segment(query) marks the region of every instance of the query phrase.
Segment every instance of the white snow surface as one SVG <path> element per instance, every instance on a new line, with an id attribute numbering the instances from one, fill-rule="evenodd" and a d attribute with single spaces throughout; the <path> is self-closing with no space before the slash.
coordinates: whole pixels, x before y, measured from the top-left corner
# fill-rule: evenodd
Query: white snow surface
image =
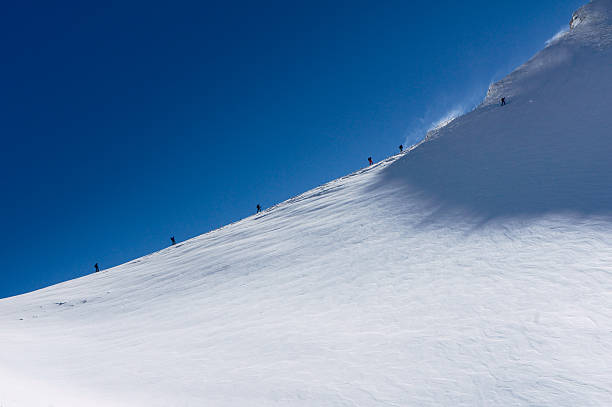
<path id="1" fill-rule="evenodd" d="M 16 297 L 0 300 L 0 407 L 95 406 L 612 406 L 612 68 L 611 30 L 612 0 L 596 0 L 577 11 L 579 23 L 489 90 L 486 100 L 475 110 L 430 133 L 426 140 L 404 153 L 324 185 L 246 219 L 114 268 Z M 499 107 L 499 97 L 506 96 L 508 105 Z"/>

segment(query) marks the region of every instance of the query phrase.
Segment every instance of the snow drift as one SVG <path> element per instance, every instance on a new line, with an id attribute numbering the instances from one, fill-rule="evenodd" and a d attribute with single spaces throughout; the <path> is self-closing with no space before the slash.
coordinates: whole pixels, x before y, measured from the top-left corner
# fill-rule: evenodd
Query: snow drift
<path id="1" fill-rule="evenodd" d="M 514 405 L 595 406 L 612 405 L 612 192 L 612 116 L 607 100 L 612 90 L 612 59 L 611 30 L 612 0 L 596 0 L 580 9 L 571 21 L 573 28 L 490 89 L 480 107 L 429 134 L 428 139 L 406 152 L 307 192 L 252 217 L 109 270 L 16 297 L 0 300 L 0 406 L 403 406 Z M 499 97 L 506 96 L 507 106 L 498 106 Z"/>

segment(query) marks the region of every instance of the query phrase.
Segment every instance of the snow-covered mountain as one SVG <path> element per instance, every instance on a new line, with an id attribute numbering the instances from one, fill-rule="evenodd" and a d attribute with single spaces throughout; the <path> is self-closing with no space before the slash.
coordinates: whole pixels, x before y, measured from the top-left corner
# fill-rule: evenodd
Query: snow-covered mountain
<path id="1" fill-rule="evenodd" d="M 612 129 L 612 0 L 593 0 L 574 14 L 571 30 L 552 41 L 544 50 L 492 87 L 480 107 L 429 134 L 426 140 L 411 150 L 307 192 L 249 218 L 115 268 L 16 297 L 0 300 L 0 407 L 60 406 L 528 406 L 612 406 Z M 508 105 L 498 106 L 503 95 Z"/>

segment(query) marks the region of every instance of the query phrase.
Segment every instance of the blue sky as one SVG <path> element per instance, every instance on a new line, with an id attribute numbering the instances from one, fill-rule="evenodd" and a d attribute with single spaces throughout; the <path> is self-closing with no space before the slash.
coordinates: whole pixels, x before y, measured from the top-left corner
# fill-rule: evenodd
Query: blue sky
<path id="1" fill-rule="evenodd" d="M 0 215 L 4 237 L 0 252 L 0 297 L 11 296 L 90 273 L 95 262 L 105 269 L 168 246 L 170 235 L 182 241 L 252 214 L 258 202 L 267 207 L 366 165 L 368 155 L 376 161 L 395 153 L 399 144 L 417 141 L 430 126 L 451 112 L 469 109 L 479 102 L 491 82 L 504 76 L 544 46 L 544 42 L 568 24 L 571 13 L 585 1 L 555 0 L 497 2 L 468 0 L 461 2 L 354 1 L 350 2 L 130 2 L 13 2 L 5 4 L 0 19 L 0 87 L 0 123 L 3 206 Z"/>

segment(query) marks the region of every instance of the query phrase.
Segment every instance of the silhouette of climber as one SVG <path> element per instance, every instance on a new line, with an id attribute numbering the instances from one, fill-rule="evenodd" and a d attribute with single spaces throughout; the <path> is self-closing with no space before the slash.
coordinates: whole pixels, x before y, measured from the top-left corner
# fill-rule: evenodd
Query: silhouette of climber
<path id="1" fill-rule="evenodd" d="M 501 100 L 501 106 L 507 105 L 506 104 L 505 97 L 502 97 Z"/>
<path id="2" fill-rule="evenodd" d="M 372 157 L 368 157 L 369 165 L 373 165 Z"/>
<path id="3" fill-rule="evenodd" d="M 175 246 L 176 242 L 174 236 L 173 236 L 170 238 L 173 246 L 174 244 Z"/>
<path id="4" fill-rule="evenodd" d="M 95 267 L 95 271 L 98 272 L 99 272 L 99 266 L 97 262 L 94 266 Z"/>
<path id="5" fill-rule="evenodd" d="M 261 212 L 261 208 L 260 204 L 257 204 L 257 213 Z"/>
<path id="6" fill-rule="evenodd" d="M 400 152 L 403 152 L 403 145 L 400 144 L 399 147 Z"/>

